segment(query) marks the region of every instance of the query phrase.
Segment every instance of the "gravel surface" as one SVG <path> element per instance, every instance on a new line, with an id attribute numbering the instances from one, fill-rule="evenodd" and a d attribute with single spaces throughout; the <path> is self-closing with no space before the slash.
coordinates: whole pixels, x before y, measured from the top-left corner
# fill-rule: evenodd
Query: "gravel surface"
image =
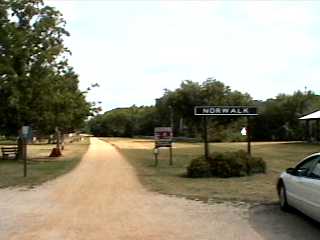
<path id="1" fill-rule="evenodd" d="M 133 169 L 113 146 L 92 137 L 90 147 L 84 158 L 76 169 L 70 173 L 55 180 L 44 184 L 34 189 L 6 189 L 0 190 L 0 240 L 7 240 L 100 240 L 127 239 L 148 240 L 158 239 L 171 240 L 188 239 L 192 240 L 221 239 L 226 240 L 233 239 L 269 239 L 265 232 L 260 230 L 264 223 L 256 210 L 250 213 L 246 207 L 241 207 L 226 203 L 210 205 L 195 201 L 162 195 L 146 191 L 139 182 Z M 257 224 L 250 223 L 256 217 Z"/>

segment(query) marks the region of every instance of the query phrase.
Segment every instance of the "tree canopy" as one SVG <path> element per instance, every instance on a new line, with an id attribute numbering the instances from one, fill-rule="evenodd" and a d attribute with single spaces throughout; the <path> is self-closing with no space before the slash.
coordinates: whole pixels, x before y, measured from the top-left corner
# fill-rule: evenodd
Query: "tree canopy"
<path id="1" fill-rule="evenodd" d="M 156 110 L 155 107 L 149 107 L 145 106 L 137 107 L 135 105 L 129 108 L 120 108 L 105 112 L 104 114 L 96 116 L 89 121 L 89 127 L 92 133 L 97 136 L 107 136 L 126 137 L 130 137 L 139 135 L 144 136 L 149 136 L 153 135 L 154 127 L 156 125 L 155 120 L 155 114 Z"/>
<path id="2" fill-rule="evenodd" d="M 280 94 L 274 99 L 269 99 L 264 102 L 260 102 L 261 115 L 255 119 L 253 129 L 254 138 L 261 140 L 299 140 L 303 139 L 304 133 L 304 127 L 299 119 L 301 117 L 320 108 L 320 96 L 310 91 L 304 93 L 300 91 L 297 91 L 291 95 Z"/>
<path id="3" fill-rule="evenodd" d="M 46 133 L 52 132 L 56 126 L 65 130 L 69 130 L 80 127 L 85 119 L 90 113 L 91 106 L 85 99 L 85 92 L 81 92 L 78 87 L 78 77 L 68 62 L 67 56 L 70 52 L 64 45 L 64 38 L 70 35 L 65 28 L 65 22 L 61 14 L 57 9 L 45 5 L 42 0 L 0 0 L 0 79 L 0 131 L 7 134 L 14 134 L 22 125 L 29 125 L 41 132 Z"/>

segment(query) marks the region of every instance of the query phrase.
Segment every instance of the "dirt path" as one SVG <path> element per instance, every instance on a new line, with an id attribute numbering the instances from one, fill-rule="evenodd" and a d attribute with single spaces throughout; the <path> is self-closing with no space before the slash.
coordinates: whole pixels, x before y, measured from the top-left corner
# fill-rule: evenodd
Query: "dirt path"
<path id="1" fill-rule="evenodd" d="M 4 189 L 0 191 L 0 239 L 9 240 L 96 240 L 161 239 L 167 240 L 188 239 L 192 240 L 219 239 L 243 239 L 247 240 L 254 239 L 262 239 L 253 229 L 245 218 L 241 209 L 224 204 L 214 205 L 208 205 L 198 202 L 171 197 L 149 192 L 144 189 L 138 181 L 133 169 L 113 147 L 93 137 L 92 143 L 81 164 L 71 173 L 31 190 Z"/>

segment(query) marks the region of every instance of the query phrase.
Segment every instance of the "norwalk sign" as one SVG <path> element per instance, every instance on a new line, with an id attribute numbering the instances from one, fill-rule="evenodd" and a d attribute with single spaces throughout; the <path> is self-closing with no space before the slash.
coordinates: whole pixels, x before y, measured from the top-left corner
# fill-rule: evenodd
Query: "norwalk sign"
<path id="1" fill-rule="evenodd" d="M 256 107 L 240 106 L 196 106 L 194 109 L 194 113 L 195 115 L 212 116 L 218 116 L 216 115 L 225 116 L 254 116 L 258 115 Z"/>
<path id="2" fill-rule="evenodd" d="M 257 112 L 257 107 L 245 106 L 196 106 L 194 109 L 194 114 L 199 116 L 203 116 L 204 132 L 203 137 L 204 135 L 204 146 L 205 158 L 208 159 L 209 155 L 209 148 L 207 132 L 208 132 L 207 121 L 207 116 L 246 116 L 247 118 L 247 122 L 246 133 L 248 145 L 247 146 L 247 151 L 250 156 L 251 154 L 251 132 L 249 124 L 249 120 L 250 116 L 255 116 L 259 115 Z"/>

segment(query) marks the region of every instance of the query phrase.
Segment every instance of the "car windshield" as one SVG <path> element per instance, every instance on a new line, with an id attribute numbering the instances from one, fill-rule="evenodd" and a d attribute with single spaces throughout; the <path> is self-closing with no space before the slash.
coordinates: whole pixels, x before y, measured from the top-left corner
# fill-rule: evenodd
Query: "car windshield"
<path id="1" fill-rule="evenodd" d="M 318 157 L 320 156 L 310 156 L 312 157 L 307 158 L 303 161 L 299 163 L 296 167 L 297 170 L 302 169 L 309 169 L 314 165 L 314 161 L 320 158 Z"/>
<path id="2" fill-rule="evenodd" d="M 315 177 L 320 178 L 320 162 L 318 162 L 315 166 L 311 173 L 313 177 Z"/>

